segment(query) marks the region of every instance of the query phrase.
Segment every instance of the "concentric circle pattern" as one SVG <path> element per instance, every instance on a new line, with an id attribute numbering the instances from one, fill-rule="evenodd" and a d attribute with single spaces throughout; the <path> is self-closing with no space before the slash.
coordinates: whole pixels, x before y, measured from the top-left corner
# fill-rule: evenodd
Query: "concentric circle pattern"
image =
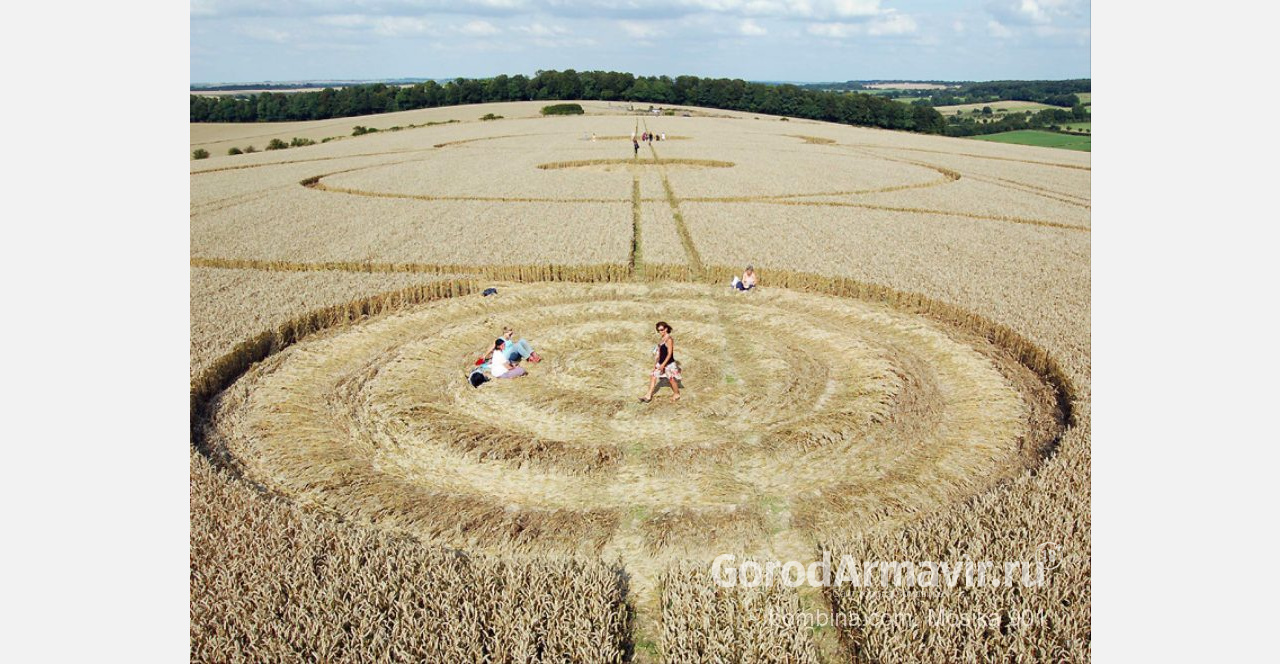
<path id="1" fill-rule="evenodd" d="M 648 159 L 642 160 L 637 159 L 601 159 L 579 160 L 543 163 L 537 165 L 537 168 L 544 170 L 555 170 L 577 168 L 599 169 L 608 172 L 616 170 L 640 171 L 644 169 L 659 168 L 677 168 L 681 167 L 700 168 L 731 168 L 736 165 L 732 162 L 719 160 L 699 159 Z"/>
<path id="2" fill-rule="evenodd" d="M 658 560 L 731 551 L 807 557 L 823 534 L 876 526 L 968 496 L 1032 462 L 1057 432 L 1053 393 L 1038 376 L 983 339 L 927 318 L 865 301 L 772 289 L 748 294 L 694 284 L 536 284 L 500 288 L 498 296 L 449 299 L 319 334 L 267 359 L 218 398 L 207 439 L 231 455 L 247 476 L 270 489 L 358 521 L 375 523 L 467 549 L 577 552 L 620 556 L 636 569 Z M 470 387 L 466 372 L 504 326 L 511 326 L 545 358 L 523 378 Z M 673 404 L 665 387 L 650 404 L 637 403 L 649 383 L 656 320 L 672 324 L 683 374 L 683 400 Z"/>

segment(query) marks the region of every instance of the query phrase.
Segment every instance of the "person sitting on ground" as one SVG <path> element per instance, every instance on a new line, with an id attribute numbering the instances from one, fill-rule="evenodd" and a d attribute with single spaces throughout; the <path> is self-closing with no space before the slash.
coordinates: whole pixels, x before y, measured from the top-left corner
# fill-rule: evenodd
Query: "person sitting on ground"
<path id="1" fill-rule="evenodd" d="M 748 264 L 741 278 L 735 275 L 731 283 L 732 287 L 740 291 L 746 291 L 750 290 L 756 286 L 756 276 L 752 266 Z"/>
<path id="2" fill-rule="evenodd" d="M 655 348 L 656 363 L 651 374 L 651 383 L 647 395 L 638 399 L 643 403 L 649 403 L 661 379 L 667 379 L 673 393 L 672 402 L 678 402 L 681 398 L 678 384 L 681 377 L 680 368 L 674 357 L 674 340 L 671 336 L 672 328 L 665 322 L 659 321 L 654 328 L 661 338 L 659 345 Z"/>
<path id="3" fill-rule="evenodd" d="M 517 378 L 528 374 L 524 368 L 515 365 L 510 359 L 505 349 L 506 341 L 500 337 L 495 342 L 492 352 L 492 356 L 489 362 L 489 369 L 490 375 L 493 379 L 504 378 Z"/>

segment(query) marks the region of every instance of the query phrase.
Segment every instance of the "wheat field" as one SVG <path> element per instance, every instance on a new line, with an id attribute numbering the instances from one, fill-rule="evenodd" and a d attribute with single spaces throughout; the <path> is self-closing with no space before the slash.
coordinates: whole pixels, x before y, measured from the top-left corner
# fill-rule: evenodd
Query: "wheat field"
<path id="1" fill-rule="evenodd" d="M 285 150 L 196 160 L 191 171 L 192 659 L 202 661 L 1069 661 L 1089 659 L 1089 363 L 1090 155 L 720 112 L 640 117 L 587 101 L 588 116 L 540 118 L 535 104 L 493 105 L 507 120 L 438 124 Z M 812 561 L 829 554 L 890 560 L 1023 559 L 1048 542 L 1061 558 L 1044 587 L 943 593 L 791 588 L 725 590 L 711 583 L 706 566 L 720 552 L 758 559 Z M 469 387 L 466 369 L 506 325 L 547 357 L 523 379 Z M 1000 630 L 954 625 L 819 628 L 776 619 L 788 615 L 903 615 L 920 622 L 947 610 L 1004 615 Z M 685 376 L 682 402 L 641 404 L 659 319 L 672 323 Z M 735 294 L 726 282 L 748 262 L 762 275 L 759 292 Z M 192 145 L 247 137 L 193 124 Z M 632 149 L 630 133 L 646 129 L 673 137 Z M 1006 624 L 1022 611 L 1046 617 L 1030 627 Z M 329 127 L 257 127 L 238 131 L 327 131 Z M 430 111 L 484 114 L 485 105 Z M 375 116 L 351 124 L 406 121 Z"/>

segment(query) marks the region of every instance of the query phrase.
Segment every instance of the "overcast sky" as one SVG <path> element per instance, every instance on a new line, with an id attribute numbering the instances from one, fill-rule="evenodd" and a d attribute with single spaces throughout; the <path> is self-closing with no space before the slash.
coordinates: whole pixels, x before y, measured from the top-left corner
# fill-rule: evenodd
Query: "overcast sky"
<path id="1" fill-rule="evenodd" d="M 692 75 L 756 80 L 833 81 L 868 79 L 962 80 L 1090 78 L 1090 3 L 1086 0 L 572 0 L 271 0 L 191 0 L 191 78 L 193 82 L 250 82 L 267 80 L 486 77 L 504 73 L 532 75 L 538 69 L 617 70 L 643 75 Z"/>

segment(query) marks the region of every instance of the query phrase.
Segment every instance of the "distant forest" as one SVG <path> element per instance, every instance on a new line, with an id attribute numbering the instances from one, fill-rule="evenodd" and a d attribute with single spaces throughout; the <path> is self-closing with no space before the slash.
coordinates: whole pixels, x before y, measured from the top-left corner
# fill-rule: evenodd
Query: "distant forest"
<path id="1" fill-rule="evenodd" d="M 862 126 L 940 134 L 948 131 L 946 118 L 928 105 L 906 105 L 882 95 L 817 90 L 789 84 L 775 85 L 732 79 L 716 79 L 687 76 L 638 77 L 625 72 L 538 71 L 534 77 L 502 75 L 483 79 L 455 79 L 442 85 L 432 80 L 401 88 L 379 83 L 312 92 L 270 93 L 216 98 L 194 94 L 190 97 L 190 122 L 270 122 L 327 119 L 435 107 L 494 102 L 541 100 L 598 100 L 694 106 L 819 120 Z"/>
<path id="2" fill-rule="evenodd" d="M 872 81 L 851 81 L 840 83 L 810 83 L 799 86 L 805 89 L 821 91 L 849 92 L 865 91 L 891 98 L 908 97 L 915 103 L 924 103 L 931 106 L 942 106 L 1000 101 L 1025 101 L 1072 108 L 1077 102 L 1076 93 L 1091 93 L 1091 79 L 965 82 L 924 81 L 917 82 L 956 86 L 943 89 L 872 89 L 864 87 Z"/>
<path id="3" fill-rule="evenodd" d="M 362 83 L 355 81 L 332 81 L 266 82 L 248 83 L 192 84 L 191 91 L 196 93 L 207 92 L 264 91 L 280 90 L 284 91 L 330 87 L 344 87 L 349 85 Z M 407 78 L 403 79 L 388 79 L 376 81 L 388 85 L 403 85 L 424 82 L 430 79 L 418 78 Z"/>
<path id="4" fill-rule="evenodd" d="M 1076 95 L 1091 92 L 1091 79 L 969 82 L 914 81 L 920 83 L 934 83 L 949 86 L 944 89 L 874 89 L 865 86 L 875 83 L 888 83 L 892 81 L 849 81 L 841 83 L 811 83 L 802 85 L 803 89 L 846 94 L 864 92 L 907 103 L 914 107 L 926 107 L 986 104 L 1001 101 L 1032 102 L 1056 107 L 1033 111 L 1010 112 L 998 111 L 989 107 L 975 108 L 967 114 L 955 114 L 948 117 L 944 133 L 950 136 L 972 136 L 1030 129 L 1057 131 L 1064 125 L 1091 121 L 1090 104 Z"/>

